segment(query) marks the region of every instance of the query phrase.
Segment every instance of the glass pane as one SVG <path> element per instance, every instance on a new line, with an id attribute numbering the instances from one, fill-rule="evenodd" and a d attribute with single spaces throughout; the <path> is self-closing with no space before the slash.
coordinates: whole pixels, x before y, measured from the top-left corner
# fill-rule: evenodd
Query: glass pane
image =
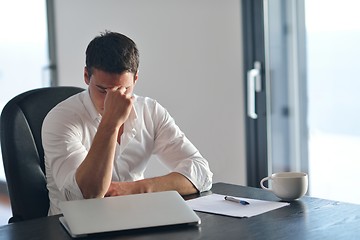
<path id="1" fill-rule="evenodd" d="M 265 20 L 265 30 L 268 49 L 267 54 L 267 68 L 270 86 L 269 130 L 269 173 L 280 171 L 309 171 L 309 192 L 311 196 L 356 203 L 360 203 L 360 191 L 357 191 L 357 173 L 360 168 L 360 113 L 360 95 L 358 91 L 360 83 L 357 78 L 358 60 L 360 53 L 360 16 L 358 12 L 360 2 L 356 0 L 345 0 L 341 1 L 331 0 L 268 0 L 265 13 L 269 14 Z"/>
<path id="2" fill-rule="evenodd" d="M 46 76 L 47 72 L 44 70 L 48 63 L 47 25 L 46 12 L 46 0 L 11 0 L 13 1 L 0 0 L 0 54 L 0 112 L 9 100 L 18 94 L 27 90 L 44 86 L 48 86 L 49 79 Z M 0 181 L 5 181 L 2 160 L 1 158 L 0 171 Z"/>
<path id="3" fill-rule="evenodd" d="M 349 202 L 360 203 L 360 194 L 357 177 L 360 167 L 360 96 L 359 92 L 360 86 L 358 76 L 360 49 L 360 17 L 359 12 L 360 2 L 356 0 L 331 1 L 327 0 L 306 0 L 305 7 L 307 36 L 308 100 L 309 152 L 309 164 L 310 192 L 312 196 L 345 201 Z"/>
<path id="4" fill-rule="evenodd" d="M 268 121 L 267 125 L 268 157 L 268 173 L 287 171 L 299 171 L 308 172 L 307 158 L 308 160 L 306 113 L 306 57 L 304 7 L 304 0 L 267 0 L 264 9 L 265 40 L 267 101 L 267 117 Z"/>

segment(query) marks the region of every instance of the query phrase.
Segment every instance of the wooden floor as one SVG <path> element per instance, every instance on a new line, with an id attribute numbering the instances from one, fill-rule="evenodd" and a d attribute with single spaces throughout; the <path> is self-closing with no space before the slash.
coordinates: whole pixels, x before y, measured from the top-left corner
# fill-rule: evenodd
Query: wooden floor
<path id="1" fill-rule="evenodd" d="M 10 217 L 12 216 L 11 211 L 11 207 L 9 198 L 6 189 L 6 185 L 4 188 L 4 185 L 0 183 L 1 187 L 0 185 L 0 226 L 3 225 L 7 224 Z"/>

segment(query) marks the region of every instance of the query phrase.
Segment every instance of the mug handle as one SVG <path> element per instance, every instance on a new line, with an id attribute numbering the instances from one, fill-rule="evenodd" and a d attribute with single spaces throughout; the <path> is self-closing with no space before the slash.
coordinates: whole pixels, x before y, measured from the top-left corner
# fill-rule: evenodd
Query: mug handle
<path id="1" fill-rule="evenodd" d="M 265 181 L 266 181 L 270 180 L 270 176 L 263 178 L 260 183 L 261 188 L 265 190 L 271 191 L 272 190 L 268 188 L 263 185 Z"/>

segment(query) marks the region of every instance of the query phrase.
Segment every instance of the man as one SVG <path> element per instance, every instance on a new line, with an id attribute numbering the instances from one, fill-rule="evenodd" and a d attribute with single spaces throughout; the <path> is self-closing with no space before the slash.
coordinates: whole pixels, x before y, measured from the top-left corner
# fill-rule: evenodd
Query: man
<path id="1" fill-rule="evenodd" d="M 42 135 L 45 158 L 47 185 L 49 192 L 50 204 L 49 215 L 60 213 L 59 202 L 67 200 L 94 198 L 170 190 L 175 190 L 184 195 L 209 190 L 212 184 L 212 175 L 208 163 L 190 141 L 184 135 L 166 110 L 153 99 L 134 95 L 133 91 L 138 79 L 139 53 L 135 43 L 127 37 L 121 34 L 113 32 L 105 32 L 91 41 L 86 50 L 86 65 L 84 69 L 84 79 L 89 89 L 62 102 L 50 111 L 43 123 Z M 149 159 L 152 154 L 156 155 L 170 170 L 169 174 L 144 180 L 144 173 Z"/>

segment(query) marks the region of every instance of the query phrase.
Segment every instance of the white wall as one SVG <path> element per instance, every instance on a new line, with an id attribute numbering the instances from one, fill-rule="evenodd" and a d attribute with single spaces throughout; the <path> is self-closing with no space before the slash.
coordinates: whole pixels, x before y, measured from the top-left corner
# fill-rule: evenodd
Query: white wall
<path id="1" fill-rule="evenodd" d="M 245 146 L 243 81 L 240 6 L 240 0 L 103 0 L 55 0 L 55 8 L 59 85 L 72 85 L 84 87 L 83 78 L 83 71 L 86 46 L 93 37 L 106 29 L 123 33 L 133 39 L 137 44 L 140 51 L 140 74 L 135 93 L 139 95 L 145 95 L 156 99 L 169 110 L 179 126 L 207 159 L 214 174 L 214 182 L 226 182 L 246 185 L 245 156 Z M 149 176 L 163 173 L 163 169 L 158 163 L 154 163 L 148 172 Z"/>

